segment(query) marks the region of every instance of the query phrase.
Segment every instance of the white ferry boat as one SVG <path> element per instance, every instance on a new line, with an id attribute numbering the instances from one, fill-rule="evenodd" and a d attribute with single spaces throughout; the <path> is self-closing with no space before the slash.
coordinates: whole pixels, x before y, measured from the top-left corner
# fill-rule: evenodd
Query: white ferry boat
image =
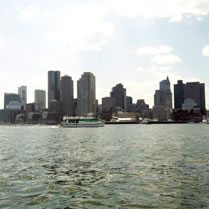
<path id="1" fill-rule="evenodd" d="M 104 127 L 104 123 L 97 118 L 95 117 L 65 117 L 67 116 L 63 117 L 63 121 L 61 125 L 61 126 L 65 128 L 82 127 Z"/>

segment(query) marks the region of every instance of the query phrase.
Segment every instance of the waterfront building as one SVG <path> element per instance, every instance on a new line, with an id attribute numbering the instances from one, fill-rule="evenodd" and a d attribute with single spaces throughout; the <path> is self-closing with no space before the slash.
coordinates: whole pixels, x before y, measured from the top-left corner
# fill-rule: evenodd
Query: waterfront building
<path id="1" fill-rule="evenodd" d="M 31 112 L 27 114 L 27 123 L 30 124 L 40 124 L 42 119 L 42 114 L 39 112 Z"/>
<path id="2" fill-rule="evenodd" d="M 199 106 L 202 111 L 206 112 L 205 103 L 205 85 L 204 83 L 196 82 L 190 82 L 186 83 L 186 84 L 184 88 L 184 101 L 189 98 L 193 100 L 194 100 L 194 101 L 197 105 L 198 106 Z"/>
<path id="3" fill-rule="evenodd" d="M 42 122 L 43 124 L 52 125 L 56 125 L 59 121 L 59 115 L 57 113 L 45 111 L 43 112 L 42 113 Z"/>
<path id="4" fill-rule="evenodd" d="M 184 104 L 184 89 L 185 85 L 182 80 L 178 80 L 177 82 L 178 83 L 174 85 L 174 105 L 175 109 L 181 109 L 182 107 L 183 102 Z"/>
<path id="5" fill-rule="evenodd" d="M 98 104 L 97 107 L 97 116 L 99 116 L 100 117 L 102 113 L 102 104 Z"/>
<path id="6" fill-rule="evenodd" d="M 9 105 L 10 102 L 18 102 L 20 106 L 21 102 L 21 100 L 20 95 L 12 93 L 4 93 L 4 109 L 6 109 L 6 106 Z"/>
<path id="7" fill-rule="evenodd" d="M 153 118 L 158 120 L 159 121 L 167 121 L 171 118 L 171 114 L 170 110 L 171 110 L 169 106 L 165 105 L 156 105 L 158 106 L 154 106 L 153 109 Z"/>
<path id="8" fill-rule="evenodd" d="M 59 102 L 60 98 L 60 71 L 48 71 L 48 107 L 50 107 L 50 102 L 53 100 L 58 100 Z"/>
<path id="9" fill-rule="evenodd" d="M 127 108 L 126 94 L 126 90 L 120 82 L 119 84 L 118 84 L 114 87 L 112 88 L 112 92 L 110 94 L 111 97 L 115 98 L 115 107 L 119 107 L 123 109 L 125 112 Z"/>
<path id="10" fill-rule="evenodd" d="M 63 115 L 62 108 L 62 103 L 60 101 L 56 100 L 52 100 L 50 103 L 50 112 L 56 113 L 60 116 Z"/>
<path id="11" fill-rule="evenodd" d="M 143 114 L 145 112 L 143 111 L 149 110 L 149 105 L 146 104 L 144 100 L 145 99 L 139 99 L 141 100 L 137 100 L 136 107 L 136 112 Z"/>
<path id="12" fill-rule="evenodd" d="M 66 75 L 61 78 L 61 83 L 60 96 L 60 100 L 62 104 L 62 110 L 64 115 L 66 115 L 70 116 L 74 115 L 74 102 L 73 85 L 73 81 L 71 77 L 67 75 Z"/>
<path id="13" fill-rule="evenodd" d="M 0 111 L 0 123 L 8 123 L 9 121 L 9 110 L 3 109 L 1 110 Z"/>
<path id="14" fill-rule="evenodd" d="M 35 99 L 35 103 L 38 103 L 40 109 L 46 108 L 46 91 L 44 90 L 35 90 L 34 94 L 35 96 L 34 101 Z"/>
<path id="15" fill-rule="evenodd" d="M 163 106 L 167 106 L 172 109 L 172 94 L 170 88 L 170 82 L 168 76 L 167 79 L 160 82 L 160 90 L 156 90 L 155 92 L 154 99 L 154 105 L 157 106 L 159 105 Z"/>
<path id="16" fill-rule="evenodd" d="M 74 114 L 74 116 L 77 112 L 77 98 L 73 100 Z"/>
<path id="17" fill-rule="evenodd" d="M 147 110 L 146 109 L 143 113 L 144 118 L 151 119 L 153 119 L 153 110 L 151 109 Z"/>
<path id="18" fill-rule="evenodd" d="M 115 98 L 111 97 L 106 97 L 102 98 L 102 112 L 105 113 L 112 113 L 113 106 L 114 108 L 115 106 Z"/>
<path id="19" fill-rule="evenodd" d="M 18 87 L 18 95 L 20 96 L 21 102 L 21 107 L 24 111 L 26 109 L 27 99 L 27 86 L 22 86 Z"/>
<path id="20" fill-rule="evenodd" d="M 96 114 L 96 85 L 95 76 L 90 72 L 84 72 L 80 79 L 77 82 L 77 115 L 82 116 L 84 116 L 90 113 L 95 114 Z"/>
<path id="21" fill-rule="evenodd" d="M 26 104 L 26 112 L 27 114 L 31 112 L 38 112 L 40 108 L 39 109 L 39 104 L 35 102 L 31 103 Z"/>

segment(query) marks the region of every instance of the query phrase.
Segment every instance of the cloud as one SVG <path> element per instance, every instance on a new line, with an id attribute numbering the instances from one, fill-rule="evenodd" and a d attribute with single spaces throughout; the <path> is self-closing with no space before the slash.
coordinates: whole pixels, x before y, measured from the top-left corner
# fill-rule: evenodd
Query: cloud
<path id="1" fill-rule="evenodd" d="M 171 53 L 173 49 L 171 47 L 163 45 L 162 45 L 158 47 L 143 47 L 136 50 L 136 54 L 139 56 L 148 56 L 152 57 L 151 61 L 159 65 L 173 65 L 177 63 L 181 62 L 180 58 L 173 54 L 171 54 Z M 139 72 L 139 69 L 138 70 Z"/>
<path id="2" fill-rule="evenodd" d="M 204 47 L 202 51 L 203 55 L 209 57 L 209 45 L 208 45 Z"/>
<path id="3" fill-rule="evenodd" d="M 59 16 L 58 14 L 58 22 L 55 26 L 55 30 L 48 32 L 45 36 L 46 39 L 50 41 L 55 41 L 71 46 L 88 50 L 101 50 L 110 40 L 114 32 L 114 27 L 112 23 L 108 21 L 104 20 L 105 14 L 106 14 L 106 10 L 97 6 L 89 5 L 83 5 L 63 10 Z"/>
<path id="4" fill-rule="evenodd" d="M 22 18 L 27 19 L 28 19 L 39 16 L 41 13 L 41 11 L 39 7 L 33 6 L 29 6 L 31 7 L 23 8 L 19 8 L 18 11 L 19 14 Z"/>
<path id="5" fill-rule="evenodd" d="M 152 58 L 152 61 L 157 64 L 160 65 L 173 65 L 178 63 L 181 62 L 180 58 L 179 58 L 175 55 L 170 54 L 166 55 L 158 55 Z"/>
<path id="6" fill-rule="evenodd" d="M 106 0 L 106 3 L 107 7 L 112 8 L 117 14 L 121 16 L 132 17 L 143 16 L 141 17 L 156 18 L 154 17 L 161 18 L 168 18 L 171 22 L 175 22 L 183 20 L 186 16 L 186 18 L 190 18 L 194 17 L 197 18 L 205 16 L 209 14 L 209 1 L 207 0 Z"/>
<path id="7" fill-rule="evenodd" d="M 170 47 L 161 45 L 161 46 L 157 48 L 151 47 L 143 47 L 136 50 L 136 54 L 139 56 L 151 56 L 159 54 L 166 54 L 171 52 L 172 51 L 172 47 L 171 49 Z"/>
<path id="8" fill-rule="evenodd" d="M 181 77 L 174 72 L 173 66 L 169 65 L 165 66 L 151 65 L 152 66 L 145 67 L 139 66 L 137 69 L 138 72 L 143 72 L 139 70 L 143 70 L 144 73 L 148 73 L 148 74 L 153 76 L 153 78 L 154 76 L 156 81 L 156 78 L 160 79 L 164 78 L 168 75 L 172 75 L 172 77 L 180 79 L 179 78 Z"/>

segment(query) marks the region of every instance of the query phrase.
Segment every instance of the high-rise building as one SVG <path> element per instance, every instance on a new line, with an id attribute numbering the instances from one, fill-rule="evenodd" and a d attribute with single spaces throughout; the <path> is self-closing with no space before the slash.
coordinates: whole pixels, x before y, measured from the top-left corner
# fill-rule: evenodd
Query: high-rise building
<path id="1" fill-rule="evenodd" d="M 20 96 L 21 102 L 21 108 L 25 110 L 26 109 L 27 99 L 27 87 L 25 86 L 21 86 L 19 87 L 18 88 L 18 95 Z"/>
<path id="2" fill-rule="evenodd" d="M 132 105 L 133 103 L 133 98 L 129 96 L 126 96 L 126 105 L 127 107 Z"/>
<path id="3" fill-rule="evenodd" d="M 77 82 L 77 115 L 84 116 L 90 113 L 96 114 L 96 85 L 95 76 L 90 72 L 85 72 Z"/>
<path id="4" fill-rule="evenodd" d="M 102 98 L 102 112 L 105 113 L 112 113 L 113 106 L 114 108 L 115 106 L 115 98 L 111 97 L 106 97 Z"/>
<path id="5" fill-rule="evenodd" d="M 61 78 L 61 83 L 60 96 L 60 100 L 62 104 L 62 110 L 64 115 L 66 115 L 70 116 L 74 115 L 74 104 L 73 87 L 73 81 L 71 77 L 67 75 L 66 75 Z"/>
<path id="6" fill-rule="evenodd" d="M 186 84 L 184 88 L 184 101 L 188 99 L 189 98 L 193 100 L 194 100 L 194 101 L 197 105 L 198 106 L 199 106 L 201 110 L 205 111 L 206 110 L 205 105 L 205 85 L 204 83 L 196 82 L 190 82 L 186 83 Z"/>
<path id="7" fill-rule="evenodd" d="M 141 114 L 145 112 L 143 111 L 149 110 L 149 105 L 145 103 L 144 99 L 139 99 L 141 100 L 137 100 L 136 107 L 136 112 L 141 113 Z"/>
<path id="8" fill-rule="evenodd" d="M 169 92 L 170 88 L 170 82 L 168 77 L 168 75 L 166 80 L 162 80 L 160 83 L 160 90 L 168 90 Z"/>
<path id="9" fill-rule="evenodd" d="M 52 100 L 56 100 L 59 101 L 60 99 L 60 71 L 48 71 L 48 107 L 50 107 L 50 103 Z"/>
<path id="10" fill-rule="evenodd" d="M 167 79 L 160 82 L 160 90 L 156 90 L 155 92 L 154 99 L 154 103 L 155 107 L 156 105 L 160 105 L 169 106 L 167 107 L 172 108 L 172 94 L 170 88 L 170 82 L 168 76 Z"/>
<path id="11" fill-rule="evenodd" d="M 178 83 L 174 85 L 174 105 L 175 109 L 181 109 L 182 107 L 183 102 L 184 104 L 184 89 L 185 85 L 182 80 L 178 80 L 177 82 Z"/>
<path id="12" fill-rule="evenodd" d="M 34 100 L 35 98 L 35 103 L 38 103 L 40 109 L 45 108 L 46 108 L 46 91 L 44 90 L 35 90 L 35 95 L 34 93 L 35 97 Z"/>
<path id="13" fill-rule="evenodd" d="M 127 108 L 126 95 L 126 90 L 127 89 L 123 88 L 123 85 L 119 83 L 120 84 L 118 84 L 114 87 L 112 88 L 112 92 L 110 94 L 111 97 L 115 98 L 115 106 L 118 107 L 122 108 L 125 112 Z"/>
<path id="14" fill-rule="evenodd" d="M 18 102 L 20 106 L 21 104 L 21 100 L 20 95 L 12 93 L 4 93 L 4 109 L 6 109 L 6 107 L 10 104 L 14 102 Z"/>

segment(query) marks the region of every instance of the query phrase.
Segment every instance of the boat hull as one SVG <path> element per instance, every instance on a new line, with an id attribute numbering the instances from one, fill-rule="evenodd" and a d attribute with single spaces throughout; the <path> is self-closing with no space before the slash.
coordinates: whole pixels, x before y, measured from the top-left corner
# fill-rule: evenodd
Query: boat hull
<path id="1" fill-rule="evenodd" d="M 85 128 L 98 127 L 104 127 L 104 123 L 99 123 L 91 124 L 93 123 L 89 124 L 81 124 L 77 123 L 79 124 L 63 124 L 63 126 L 61 127 L 66 128 L 83 128 L 81 127 Z"/>

